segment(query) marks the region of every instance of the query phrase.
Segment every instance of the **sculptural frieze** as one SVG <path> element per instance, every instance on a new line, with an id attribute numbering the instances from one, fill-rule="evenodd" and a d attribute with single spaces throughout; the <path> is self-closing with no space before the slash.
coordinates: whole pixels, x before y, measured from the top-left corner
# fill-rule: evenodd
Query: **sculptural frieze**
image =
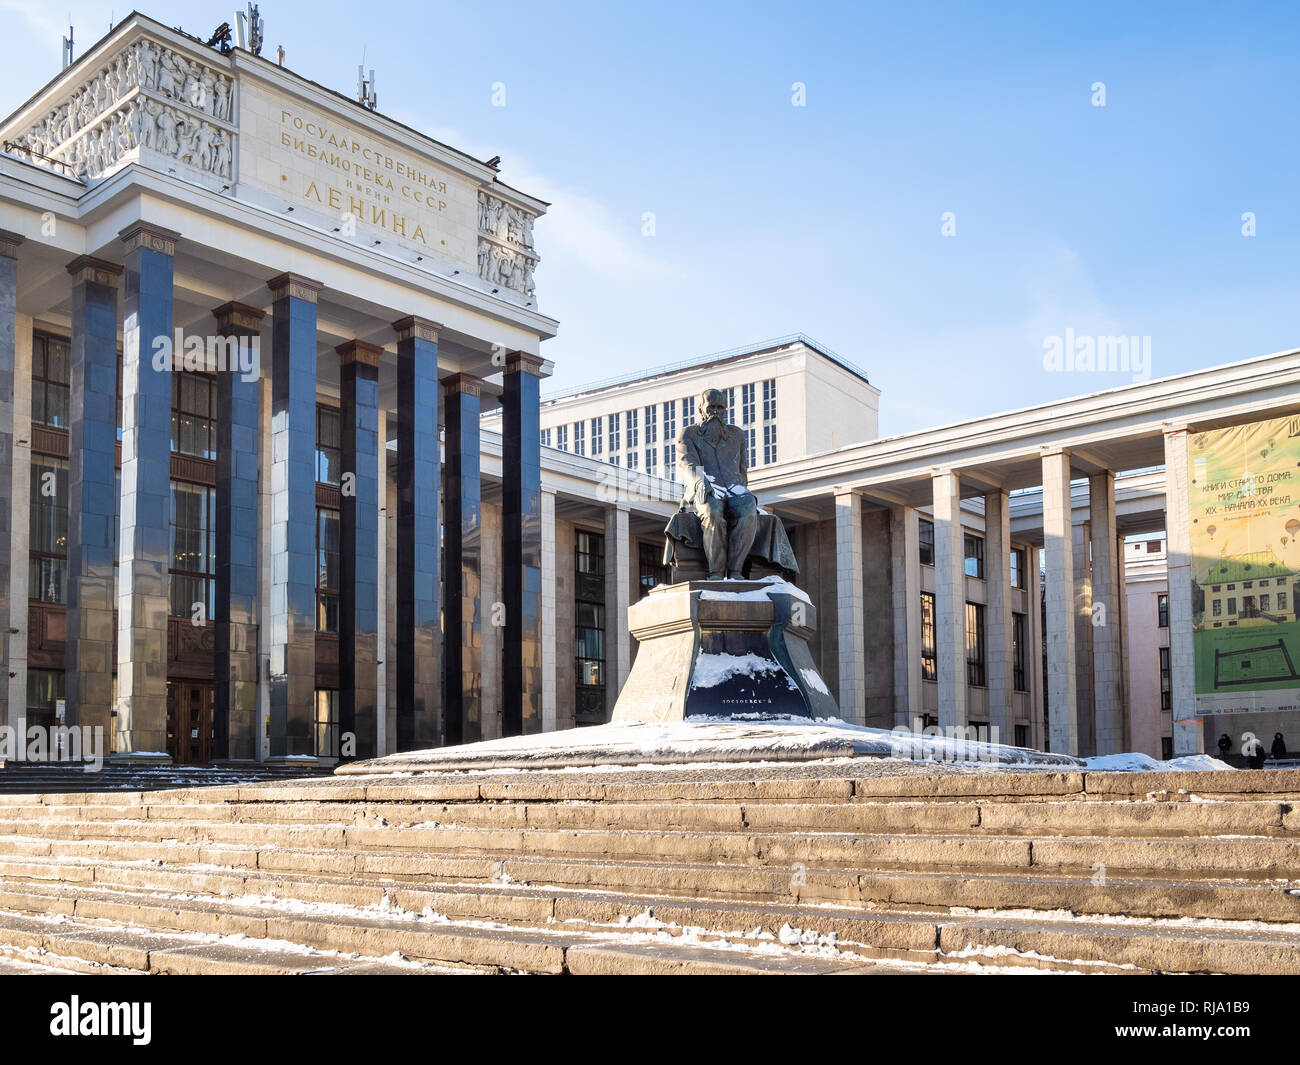
<path id="1" fill-rule="evenodd" d="M 195 170 L 226 180 L 231 177 L 235 131 L 232 125 L 233 78 L 146 37 L 127 47 L 70 94 L 69 98 L 16 140 L 35 163 L 57 169 L 63 168 L 85 181 L 112 170 L 140 147 L 155 151 Z"/>

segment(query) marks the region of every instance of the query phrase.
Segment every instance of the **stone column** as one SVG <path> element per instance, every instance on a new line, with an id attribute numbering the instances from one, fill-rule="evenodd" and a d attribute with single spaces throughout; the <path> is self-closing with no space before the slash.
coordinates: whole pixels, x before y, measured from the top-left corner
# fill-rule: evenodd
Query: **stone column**
<path id="1" fill-rule="evenodd" d="M 484 740 L 501 737 L 501 696 L 503 605 L 501 598 L 501 565 L 502 535 L 501 506 L 494 504 L 484 504 L 482 508 L 482 600 L 485 617 L 483 630 L 482 719 Z"/>
<path id="2" fill-rule="evenodd" d="M 1117 537 L 1113 471 L 1102 471 L 1089 477 L 1090 510 L 1092 621 L 1092 685 L 1094 704 L 1095 751 L 1099 756 L 1124 751 L 1123 707 L 1124 703 L 1121 631 L 1122 610 L 1121 555 L 1117 555 Z"/>
<path id="3" fill-rule="evenodd" d="M 894 726 L 911 730 L 923 716 L 922 693 L 920 571 L 918 517 L 914 508 L 897 504 L 890 507 L 892 604 L 894 624 L 894 687 L 895 701 Z"/>
<path id="4" fill-rule="evenodd" d="M 226 339 L 228 358 L 242 349 L 255 354 L 249 374 L 232 369 L 217 375 L 216 581 L 215 612 L 214 759 L 255 760 L 258 756 L 259 636 L 258 613 L 260 534 L 259 530 L 260 396 L 260 329 L 264 313 L 260 309 L 230 301 L 214 309 L 218 336 Z M 232 359 L 227 365 L 248 365 Z"/>
<path id="5" fill-rule="evenodd" d="M 502 711 L 503 734 L 507 736 L 539 732 L 542 726 L 541 611 L 541 519 L 539 383 L 543 359 L 520 351 L 507 355 L 502 398 L 503 416 L 503 594 L 505 612 Z"/>
<path id="6" fill-rule="evenodd" d="M 1072 523 L 1073 593 L 1075 624 L 1075 713 L 1078 749 L 1074 752 L 1084 757 L 1096 755 L 1093 705 L 1093 680 L 1092 667 L 1093 633 L 1092 589 L 1090 563 L 1090 535 L 1088 522 Z"/>
<path id="7" fill-rule="evenodd" d="M 426 749 L 442 743 L 440 715 L 440 658 L 443 642 L 440 611 L 439 567 L 440 563 L 439 506 L 440 473 L 438 355 L 438 325 L 410 315 L 393 324 L 397 337 L 398 448 L 397 479 L 396 595 L 397 659 L 396 696 L 396 743 L 398 751 Z"/>
<path id="8" fill-rule="evenodd" d="M 23 237 L 0 229 L 0 471 L 15 472 L 15 425 L 17 412 L 16 373 L 17 253 Z M 13 485 L 11 476 L 0 475 L 0 544 L 11 545 L 15 539 Z M 10 552 L 0 550 L 0 618 L 11 619 L 14 588 Z M 5 632 L 0 639 L 0 675 L 8 677 L 12 634 Z M 0 684 L 0 725 L 10 724 L 10 693 L 8 683 Z M 25 617 L 20 628 L 11 624 L 7 627 L 26 631 Z M 22 438 L 31 441 L 29 433 Z M 23 516 L 22 527 L 28 524 Z"/>
<path id="9" fill-rule="evenodd" d="M 1070 456 L 1066 450 L 1044 450 L 1042 458 L 1044 528 L 1047 670 L 1046 684 L 1048 704 L 1049 746 L 1053 753 L 1078 754 L 1078 728 L 1076 714 L 1074 569 L 1070 485 Z"/>
<path id="10" fill-rule="evenodd" d="M 482 738 L 483 613 L 481 603 L 482 520 L 479 431 L 481 380 L 468 374 L 454 374 L 442 380 L 445 420 L 444 514 L 443 518 L 445 563 L 444 584 L 445 678 L 444 708 L 446 744 L 473 743 Z"/>
<path id="11" fill-rule="evenodd" d="M 1167 427 L 1164 435 L 1168 590 L 1169 600 L 1169 634 L 1174 755 L 1181 756 L 1205 752 L 1203 722 L 1197 717 L 1194 675 L 1193 606 L 1191 564 L 1190 493 L 1187 427 Z"/>
<path id="12" fill-rule="evenodd" d="M 314 714 L 315 691 L 316 547 L 315 450 L 316 446 L 317 306 L 320 284 L 287 272 L 268 282 L 273 295 L 271 528 L 270 749 L 271 760 L 315 755 Z"/>
<path id="13" fill-rule="evenodd" d="M 143 752 L 152 758 L 166 749 L 170 534 L 170 458 L 173 367 L 158 369 L 153 362 L 156 339 L 173 337 L 173 263 L 177 233 L 138 223 L 123 232 L 125 267 L 123 316 L 121 502 L 118 579 L 118 677 L 117 756 L 130 758 Z M 203 603 L 201 616 L 207 618 L 208 604 Z"/>
<path id="14" fill-rule="evenodd" d="M 66 679 L 67 723 L 109 729 L 112 692 L 114 583 L 115 457 L 116 429 L 117 289 L 122 267 L 83 255 L 67 266 L 73 280 L 71 303 L 70 387 Z M 165 752 L 165 735 L 145 739 L 117 736 L 117 749 Z"/>
<path id="15" fill-rule="evenodd" d="M 986 649 L 987 685 L 990 730 L 991 738 L 1004 743 L 1014 743 L 1013 618 L 1010 576 L 1010 533 L 1009 494 L 1000 490 L 985 494 Z"/>
<path id="16" fill-rule="evenodd" d="M 631 566 L 630 515 L 628 505 L 612 502 L 605 511 L 605 652 L 607 717 L 611 716 L 619 693 L 629 674 L 631 666 L 631 639 L 628 618 L 630 595 L 627 576 Z"/>
<path id="17" fill-rule="evenodd" d="M 557 727 L 557 572 L 555 490 L 543 488 L 541 500 L 542 550 L 541 595 L 543 714 L 543 731 L 554 731 Z"/>
<path id="18" fill-rule="evenodd" d="M 13 421 L 14 440 L 12 473 L 11 504 L 13 514 L 9 546 L 10 568 L 10 597 L 9 634 L 7 638 L 9 725 L 25 735 L 26 717 L 29 591 L 28 570 L 30 543 L 31 409 L 31 378 L 33 351 L 33 322 L 29 315 L 15 314 Z M 110 734 L 105 737 L 106 745 L 113 739 Z"/>
<path id="19" fill-rule="evenodd" d="M 1046 742 L 1043 717 L 1045 701 L 1044 690 L 1043 659 L 1044 640 L 1043 631 L 1043 593 L 1038 548 L 1032 548 L 1029 553 L 1027 596 L 1029 617 L 1027 623 L 1029 647 L 1027 654 L 1026 667 L 1031 677 L 1029 707 L 1030 729 L 1030 744 L 1036 749 L 1044 749 Z"/>
<path id="20" fill-rule="evenodd" d="M 346 736 L 355 737 L 354 757 L 358 759 L 374 758 L 378 751 L 378 721 L 379 599 L 380 489 L 378 459 L 378 367 L 383 348 L 354 340 L 339 346 L 340 374 L 342 469 L 345 482 L 341 487 L 340 539 L 339 716 L 340 756 L 347 757 Z M 345 480 L 351 476 L 351 492 Z"/>
<path id="21" fill-rule="evenodd" d="M 936 624 L 937 679 L 939 703 L 939 725 L 945 729 L 964 728 L 968 721 L 966 649 L 965 568 L 964 532 L 961 517 L 961 492 L 959 475 L 952 471 L 938 471 L 933 476 L 933 509 L 935 538 Z"/>
<path id="22" fill-rule="evenodd" d="M 836 548 L 836 596 L 839 642 L 838 647 L 838 703 L 842 719 L 861 726 L 866 723 L 865 680 L 864 605 L 862 496 L 854 490 L 837 491 L 835 495 Z"/>
<path id="23" fill-rule="evenodd" d="M 389 648 L 390 625 L 389 620 L 389 558 L 388 478 L 387 425 L 387 412 L 381 407 L 377 412 L 375 469 L 377 497 L 377 622 L 376 645 L 379 658 L 376 670 L 376 755 L 381 756 L 388 754 L 388 719 L 391 702 L 388 695 L 388 663 L 392 658 Z"/>

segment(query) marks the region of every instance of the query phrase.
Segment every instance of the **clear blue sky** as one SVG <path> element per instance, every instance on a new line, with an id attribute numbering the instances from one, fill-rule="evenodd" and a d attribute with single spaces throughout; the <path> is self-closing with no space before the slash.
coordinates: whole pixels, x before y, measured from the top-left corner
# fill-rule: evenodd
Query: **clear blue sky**
<path id="1" fill-rule="evenodd" d="M 283 43 L 291 69 L 350 94 L 360 59 L 376 68 L 380 110 L 479 156 L 502 155 L 502 179 L 555 203 L 538 227 L 540 308 L 561 320 L 561 334 L 542 349 L 557 365 L 557 389 L 790 332 L 804 331 L 866 368 L 882 395 L 881 433 L 894 433 L 1126 383 L 1131 375 L 1044 371 L 1044 338 L 1065 333 L 1150 336 L 1153 377 L 1300 346 L 1300 151 L 1296 135 L 1300 14 L 1296 4 L 1026 3 L 1022 4 L 568 3 L 345 3 L 265 0 L 267 55 Z M 7 45 L 0 109 L 7 113 L 56 72 L 67 4 L 0 0 L 0 37 Z M 206 36 L 236 5 L 185 0 L 142 10 L 164 22 Z M 128 10 L 75 0 L 70 11 L 85 46 Z M 807 107 L 792 107 L 792 83 L 805 82 Z M 492 107 L 492 83 L 506 83 L 506 107 Z M 1257 236 L 1241 236 L 1243 212 L 1255 213 Z M 1092 83 L 1105 82 L 1106 107 L 1092 106 Z M 956 236 L 940 235 L 944 212 L 956 214 Z M 656 235 L 641 235 L 645 211 L 655 213 Z"/>

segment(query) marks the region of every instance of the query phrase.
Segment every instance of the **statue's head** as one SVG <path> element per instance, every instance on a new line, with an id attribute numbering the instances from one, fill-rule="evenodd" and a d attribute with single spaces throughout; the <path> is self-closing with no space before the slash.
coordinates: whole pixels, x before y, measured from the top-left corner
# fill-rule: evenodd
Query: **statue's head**
<path id="1" fill-rule="evenodd" d="M 724 392 L 718 389 L 709 388 L 702 391 L 700 398 L 700 407 L 702 412 L 701 423 L 705 423 L 712 418 L 716 418 L 718 422 L 725 423 L 725 419 L 727 407 L 726 396 Z"/>

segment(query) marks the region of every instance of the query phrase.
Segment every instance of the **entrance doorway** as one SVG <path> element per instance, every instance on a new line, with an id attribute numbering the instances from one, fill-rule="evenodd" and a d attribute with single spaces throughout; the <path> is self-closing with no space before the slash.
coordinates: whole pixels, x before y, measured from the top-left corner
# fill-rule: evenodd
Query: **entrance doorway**
<path id="1" fill-rule="evenodd" d="M 176 764 L 204 764 L 210 761 L 213 747 L 213 723 L 214 687 L 211 682 L 174 680 L 167 683 L 167 750 Z"/>

